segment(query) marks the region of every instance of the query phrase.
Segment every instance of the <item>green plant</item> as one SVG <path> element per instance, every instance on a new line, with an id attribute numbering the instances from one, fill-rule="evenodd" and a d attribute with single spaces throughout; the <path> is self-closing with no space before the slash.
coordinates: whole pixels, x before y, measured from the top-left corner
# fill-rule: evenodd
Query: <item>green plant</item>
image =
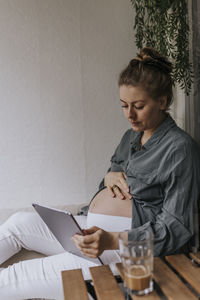
<path id="1" fill-rule="evenodd" d="M 145 46 L 153 47 L 163 55 L 168 57 L 172 61 L 174 66 L 172 76 L 174 81 L 178 83 L 180 87 L 184 90 L 187 95 L 190 93 L 193 80 L 193 70 L 189 55 L 189 32 L 188 17 L 187 0 L 130 0 L 136 12 L 134 28 L 136 31 L 135 38 L 136 36 L 136 44 L 139 49 Z"/>

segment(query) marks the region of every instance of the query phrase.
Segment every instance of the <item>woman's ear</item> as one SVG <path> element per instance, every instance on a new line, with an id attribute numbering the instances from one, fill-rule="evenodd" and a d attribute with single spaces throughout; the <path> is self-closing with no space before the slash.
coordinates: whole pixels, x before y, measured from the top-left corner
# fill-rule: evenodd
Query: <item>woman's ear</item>
<path id="1" fill-rule="evenodd" d="M 159 99 L 160 103 L 160 110 L 165 110 L 167 105 L 167 96 L 163 96 Z"/>

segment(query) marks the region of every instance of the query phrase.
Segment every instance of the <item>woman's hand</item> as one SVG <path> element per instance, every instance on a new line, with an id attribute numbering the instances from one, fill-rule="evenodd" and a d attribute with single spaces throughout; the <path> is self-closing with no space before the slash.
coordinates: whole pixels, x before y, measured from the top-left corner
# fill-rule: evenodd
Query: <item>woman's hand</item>
<path id="1" fill-rule="evenodd" d="M 72 237 L 72 240 L 80 251 L 85 255 L 92 258 L 95 258 L 102 254 L 104 250 L 107 250 L 118 249 L 118 233 L 104 231 L 104 230 L 95 226 L 91 227 L 91 228 L 83 230 L 83 231 L 85 235 L 81 235 L 77 234 Z"/>
<path id="2" fill-rule="evenodd" d="M 104 179 L 104 183 L 107 188 L 109 193 L 111 196 L 112 197 L 117 197 L 123 199 L 129 199 L 129 201 L 132 197 L 132 196 L 129 192 L 129 188 L 126 181 L 126 177 L 125 173 L 121 172 L 108 172 L 105 177 Z"/>

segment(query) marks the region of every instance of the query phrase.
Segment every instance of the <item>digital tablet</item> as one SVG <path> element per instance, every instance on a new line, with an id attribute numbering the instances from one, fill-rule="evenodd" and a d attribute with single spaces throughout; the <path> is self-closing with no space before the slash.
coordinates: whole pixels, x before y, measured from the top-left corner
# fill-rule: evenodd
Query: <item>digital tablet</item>
<path id="1" fill-rule="evenodd" d="M 71 253 L 79 256 L 99 264 L 103 264 L 102 260 L 99 258 L 90 258 L 87 256 L 83 255 L 80 251 L 75 245 L 71 239 L 71 237 L 77 233 L 79 234 L 83 234 L 83 233 L 79 225 L 73 216 L 70 212 L 60 210 L 52 208 L 39 205 L 40 204 L 33 203 L 32 205 L 36 211 L 51 231 L 56 238 L 58 240 L 65 250 Z"/>

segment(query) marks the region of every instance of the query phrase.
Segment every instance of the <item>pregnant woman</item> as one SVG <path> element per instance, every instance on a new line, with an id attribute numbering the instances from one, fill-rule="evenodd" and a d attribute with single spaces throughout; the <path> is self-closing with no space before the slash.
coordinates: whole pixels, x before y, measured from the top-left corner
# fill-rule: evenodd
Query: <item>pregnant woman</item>
<path id="1" fill-rule="evenodd" d="M 119 76 L 120 102 L 125 116 L 131 124 L 131 129 L 126 131 L 111 160 L 110 168 L 100 185 L 99 190 L 90 204 L 87 216 L 77 216 L 76 218 L 82 228 L 86 228 L 84 236 L 76 235 L 72 238 L 77 247 L 88 257 L 96 257 L 100 255 L 104 263 L 114 263 L 120 260 L 118 253 L 118 235 L 120 231 L 131 240 L 144 238 L 144 230 L 151 230 L 154 234 L 154 256 L 167 255 L 189 249 L 194 242 L 195 231 L 194 216 L 200 197 L 200 152 L 198 146 L 189 135 L 179 128 L 169 114 L 168 110 L 172 101 L 172 92 L 171 63 L 154 50 L 149 48 L 144 48 L 136 58 L 132 60 Z M 67 269 L 82 268 L 85 279 L 89 277 L 89 267 L 96 265 L 88 260 L 66 252 L 54 237 L 36 213 L 25 213 L 19 212 L 10 217 L 0 228 L 0 259 L 1 263 L 19 251 L 22 247 L 40 252 L 48 256 L 43 258 L 20 262 L 0 271 L 0 299 L 20 299 L 35 298 L 62 299 L 61 271 Z M 134 231 L 128 230 L 134 227 Z"/>

